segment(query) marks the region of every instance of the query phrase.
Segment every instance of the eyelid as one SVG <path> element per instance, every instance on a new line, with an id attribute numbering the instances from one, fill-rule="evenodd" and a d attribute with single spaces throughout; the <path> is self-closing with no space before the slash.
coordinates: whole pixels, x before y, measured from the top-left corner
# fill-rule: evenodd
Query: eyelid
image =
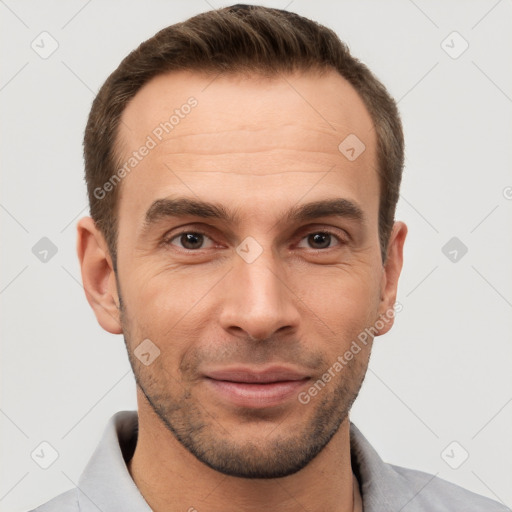
<path id="1" fill-rule="evenodd" d="M 334 230 L 326 228 L 318 228 L 312 229 L 307 230 L 305 234 L 299 235 L 298 239 L 298 243 L 302 242 L 306 238 L 312 234 L 322 233 L 323 234 L 327 234 L 335 238 L 338 243 L 337 246 L 341 246 L 345 245 L 349 242 L 349 238 L 348 234 L 344 237 Z M 310 250 L 315 251 L 325 251 L 328 249 L 334 248 L 335 246 L 324 249 L 316 249 L 310 248 Z"/>
<path id="2" fill-rule="evenodd" d="M 214 245 L 216 244 L 215 240 L 208 234 L 207 230 L 203 229 L 197 229 L 186 227 L 170 235 L 168 231 L 162 238 L 161 245 L 173 245 L 172 241 L 180 237 L 184 234 L 191 233 L 201 235 L 205 238 L 209 239 Z M 179 249 L 190 252 L 198 252 L 206 248 L 195 249 L 197 250 L 188 249 L 178 246 Z"/>
<path id="3" fill-rule="evenodd" d="M 317 224 L 304 226 L 299 230 L 298 234 L 294 237 L 296 241 L 294 245 L 299 244 L 304 239 L 312 234 L 319 233 L 324 233 L 334 237 L 339 243 L 335 246 L 324 249 L 317 249 L 309 248 L 313 251 L 325 251 L 334 247 L 346 245 L 351 239 L 350 235 L 344 230 L 337 228 L 326 227 L 325 225 Z M 165 246 L 172 245 L 183 251 L 190 252 L 198 252 L 210 249 L 211 247 L 196 249 L 187 249 L 183 247 L 175 246 L 172 241 L 184 234 L 189 233 L 199 234 L 207 238 L 215 245 L 219 245 L 211 235 L 210 230 L 202 226 L 197 228 L 193 225 L 187 225 L 170 230 L 164 234 L 159 245 Z M 344 233 L 344 236 L 338 232 Z M 173 232 L 177 228 L 177 232 Z"/>
<path id="4" fill-rule="evenodd" d="M 299 229 L 297 236 L 295 237 L 301 240 L 306 236 L 310 234 L 319 233 L 324 233 L 332 235 L 342 243 L 348 243 L 351 239 L 350 234 L 344 229 L 326 225 L 322 224 L 311 224 Z"/>

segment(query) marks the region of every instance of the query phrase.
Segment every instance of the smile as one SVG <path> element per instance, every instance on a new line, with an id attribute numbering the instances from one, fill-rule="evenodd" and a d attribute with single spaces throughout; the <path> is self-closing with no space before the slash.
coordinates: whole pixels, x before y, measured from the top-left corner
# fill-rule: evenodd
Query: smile
<path id="1" fill-rule="evenodd" d="M 213 393 L 223 400 L 237 406 L 249 408 L 263 408 L 277 406 L 290 399 L 296 397 L 301 388 L 309 381 L 310 377 L 295 370 L 281 367 L 271 367 L 261 371 L 243 368 L 235 368 L 211 371 L 205 374 L 205 382 Z"/>

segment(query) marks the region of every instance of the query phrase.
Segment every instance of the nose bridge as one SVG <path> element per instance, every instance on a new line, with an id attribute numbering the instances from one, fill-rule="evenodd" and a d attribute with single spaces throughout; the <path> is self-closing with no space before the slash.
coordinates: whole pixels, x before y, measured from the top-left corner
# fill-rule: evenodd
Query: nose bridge
<path id="1" fill-rule="evenodd" d="M 264 248 L 253 239 L 242 242 L 237 250 L 233 268 L 229 275 L 229 281 L 222 310 L 221 319 L 224 329 L 243 331 L 253 339 L 264 339 L 269 337 L 276 331 L 285 327 L 293 328 L 297 326 L 299 316 L 292 293 L 288 287 L 282 266 L 269 246 Z"/>

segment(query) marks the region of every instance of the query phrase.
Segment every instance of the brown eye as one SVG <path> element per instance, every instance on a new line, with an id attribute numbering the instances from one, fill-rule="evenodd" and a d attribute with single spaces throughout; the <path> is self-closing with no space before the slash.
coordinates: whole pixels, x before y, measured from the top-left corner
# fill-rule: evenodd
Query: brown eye
<path id="1" fill-rule="evenodd" d="M 331 235 L 328 233 L 315 233 L 308 236 L 308 242 L 312 248 L 319 249 L 323 249 L 329 247 L 331 240 Z"/>
<path id="2" fill-rule="evenodd" d="M 180 241 L 183 247 L 187 249 L 196 249 L 200 248 L 203 243 L 203 235 L 196 233 L 185 233 L 180 236 Z"/>
<path id="3" fill-rule="evenodd" d="M 323 249 L 327 249 L 338 245 L 342 245 L 343 242 L 340 237 L 332 233 L 325 231 L 321 231 L 312 233 L 303 238 L 299 244 L 299 247 L 319 250 Z"/>
<path id="4" fill-rule="evenodd" d="M 196 232 L 182 232 L 169 239 L 166 243 L 170 245 L 176 245 L 181 248 L 188 250 L 204 249 L 206 244 L 212 245 L 212 240 L 207 236 L 202 233 Z"/>

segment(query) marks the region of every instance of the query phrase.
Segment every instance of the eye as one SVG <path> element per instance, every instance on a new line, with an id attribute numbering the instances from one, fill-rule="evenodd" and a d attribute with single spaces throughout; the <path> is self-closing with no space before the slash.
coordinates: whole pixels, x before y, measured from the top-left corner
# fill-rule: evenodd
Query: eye
<path id="1" fill-rule="evenodd" d="M 192 231 L 188 231 L 177 234 L 165 241 L 166 244 L 173 245 L 178 245 L 178 247 L 188 250 L 192 250 L 203 249 L 213 246 L 213 241 L 209 237 L 202 233 Z"/>
<path id="2" fill-rule="evenodd" d="M 311 233 L 302 239 L 298 246 L 299 247 L 303 247 L 315 249 L 327 249 L 334 246 L 337 245 L 342 245 L 343 241 L 336 235 L 327 231 L 321 231 L 317 232 Z M 335 242 L 333 246 L 330 244 Z"/>

